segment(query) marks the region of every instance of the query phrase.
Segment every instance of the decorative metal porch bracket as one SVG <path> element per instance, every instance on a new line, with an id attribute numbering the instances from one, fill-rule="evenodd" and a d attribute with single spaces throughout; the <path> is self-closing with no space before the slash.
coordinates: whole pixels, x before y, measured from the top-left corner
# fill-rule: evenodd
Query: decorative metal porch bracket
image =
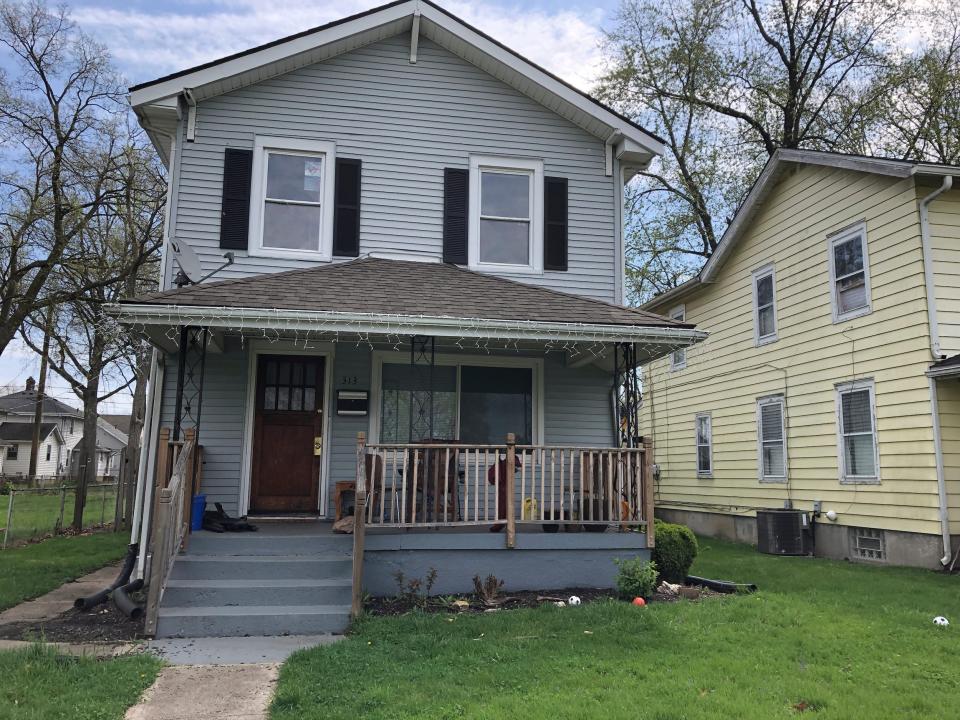
<path id="1" fill-rule="evenodd" d="M 410 393 L 409 442 L 434 438 L 433 421 L 434 417 L 433 406 L 435 354 L 435 339 L 431 336 L 412 335 L 410 339 L 410 362 L 414 389 Z"/>
<path id="2" fill-rule="evenodd" d="M 182 440 L 184 429 L 194 428 L 198 439 L 202 407 L 205 366 L 208 338 L 207 327 L 183 326 L 180 330 L 176 398 L 174 418 L 173 436 L 174 440 Z M 194 464 L 192 477 L 196 479 L 198 459 L 201 453 L 195 452 L 193 459 Z"/>
<path id="3" fill-rule="evenodd" d="M 634 343 L 616 343 L 614 350 L 614 428 L 619 447 L 635 448 L 640 446 L 639 417 L 639 408 L 641 396 L 636 357 L 636 349 Z"/>

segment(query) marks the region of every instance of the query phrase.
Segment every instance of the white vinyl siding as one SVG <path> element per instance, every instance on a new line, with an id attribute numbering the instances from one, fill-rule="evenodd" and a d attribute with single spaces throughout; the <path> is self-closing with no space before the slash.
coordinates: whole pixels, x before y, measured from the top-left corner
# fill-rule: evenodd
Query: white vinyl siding
<path id="1" fill-rule="evenodd" d="M 686 368 L 686 348 L 681 348 L 674 351 L 671 355 L 671 370 L 680 370 Z M 681 305 L 671 310 L 669 316 L 672 321 L 685 322 L 685 306 Z"/>
<path id="2" fill-rule="evenodd" d="M 775 275 L 773 266 L 767 266 L 754 272 L 752 286 L 753 294 L 754 334 L 756 345 L 763 345 L 777 340 L 776 297 Z"/>
<path id="3" fill-rule="evenodd" d="M 833 322 L 841 322 L 868 314 L 871 310 L 871 300 L 869 262 L 867 249 L 866 226 L 862 222 L 855 227 L 844 230 L 829 240 L 829 260 Z"/>
<path id="4" fill-rule="evenodd" d="M 696 464 L 698 476 L 704 477 L 712 475 L 713 468 L 712 459 L 712 419 L 710 413 L 698 413 L 695 418 L 696 438 L 695 436 L 696 450 Z"/>
<path id="5" fill-rule="evenodd" d="M 787 478 L 787 458 L 785 408 L 784 398 L 779 396 L 758 399 L 757 412 L 759 477 L 762 482 L 785 482 Z"/>
<path id="6" fill-rule="evenodd" d="M 872 380 L 863 380 L 836 385 L 836 396 L 838 435 L 838 457 L 841 483 L 876 483 L 880 481 L 877 445 L 875 413 L 874 384 Z"/>

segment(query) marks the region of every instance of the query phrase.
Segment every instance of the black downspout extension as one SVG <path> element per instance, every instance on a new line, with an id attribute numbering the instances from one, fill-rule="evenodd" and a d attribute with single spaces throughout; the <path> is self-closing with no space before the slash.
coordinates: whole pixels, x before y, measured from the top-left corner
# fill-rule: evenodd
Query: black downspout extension
<path id="1" fill-rule="evenodd" d="M 735 593 L 751 593 L 757 591 L 757 585 L 750 583 L 737 583 L 728 581 L 714 580 L 696 576 L 688 575 L 685 581 L 691 585 L 705 587 L 718 592 L 730 594 Z"/>
<path id="2" fill-rule="evenodd" d="M 115 589 L 112 594 L 112 598 L 116 607 L 128 617 L 134 620 L 139 620 L 142 616 L 144 611 L 142 607 L 136 603 L 130 598 L 129 593 L 135 592 L 143 587 L 144 583 L 142 579 L 137 579 Z"/>
<path id="3" fill-rule="evenodd" d="M 77 598 L 74 602 L 74 607 L 78 609 L 87 610 L 106 601 L 112 592 L 118 588 L 128 583 L 137 559 L 139 543 L 129 545 L 122 569 L 116 580 L 108 587 L 92 595 L 81 598 Z"/>

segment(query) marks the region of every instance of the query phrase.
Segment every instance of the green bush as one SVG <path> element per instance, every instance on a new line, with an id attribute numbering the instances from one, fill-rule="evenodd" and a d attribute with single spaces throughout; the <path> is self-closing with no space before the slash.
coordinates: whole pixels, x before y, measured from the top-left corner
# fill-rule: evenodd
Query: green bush
<path id="1" fill-rule="evenodd" d="M 657 580 L 657 565 L 652 561 L 646 561 L 639 557 L 624 560 L 614 559 L 619 569 L 616 581 L 617 592 L 624 599 L 632 599 L 636 597 L 650 598 L 654 592 Z"/>
<path id="2" fill-rule="evenodd" d="M 672 583 L 684 583 L 691 567 L 698 553 L 698 545 L 696 537 L 687 526 L 655 520 L 655 545 L 652 551 L 652 557 L 660 573 L 661 578 Z"/>

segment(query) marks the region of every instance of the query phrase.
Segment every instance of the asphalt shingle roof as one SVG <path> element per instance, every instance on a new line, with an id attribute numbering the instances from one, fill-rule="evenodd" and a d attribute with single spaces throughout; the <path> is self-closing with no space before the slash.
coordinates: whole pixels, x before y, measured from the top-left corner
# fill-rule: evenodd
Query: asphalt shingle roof
<path id="1" fill-rule="evenodd" d="M 37 394 L 35 390 L 23 390 L 0 397 L 0 412 L 19 413 L 34 413 Z M 54 414 L 82 417 L 82 412 L 54 398 L 46 396 L 43 401 L 43 415 Z"/>
<path id="2" fill-rule="evenodd" d="M 0 441 L 17 442 L 27 442 L 32 440 L 33 423 L 27 423 L 5 422 L 0 424 Z M 45 439 L 51 434 L 56 426 L 54 423 L 42 423 L 40 435 L 41 440 Z"/>
<path id="3" fill-rule="evenodd" d="M 688 328 L 693 325 L 673 322 L 659 315 L 472 271 L 448 264 L 365 257 L 347 262 L 197 285 L 156 293 L 125 301 L 129 303 L 184 306 L 298 310 L 461 318 Z"/>

